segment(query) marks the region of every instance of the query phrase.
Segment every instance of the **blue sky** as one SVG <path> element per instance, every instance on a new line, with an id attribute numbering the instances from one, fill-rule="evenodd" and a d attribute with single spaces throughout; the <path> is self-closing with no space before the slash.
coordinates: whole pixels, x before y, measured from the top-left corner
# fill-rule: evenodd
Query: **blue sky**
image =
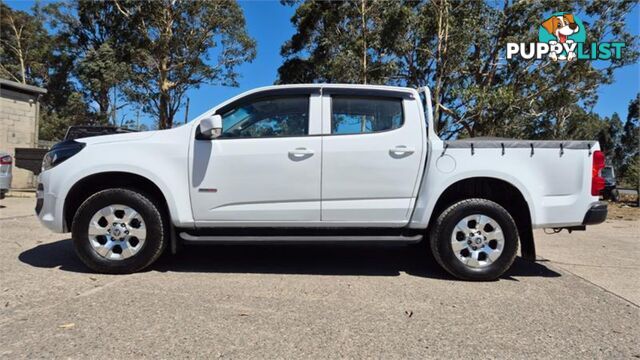
<path id="1" fill-rule="evenodd" d="M 190 99 L 189 120 L 193 118 L 226 99 L 252 88 L 274 84 L 277 74 L 277 68 L 283 63 L 279 52 L 281 45 L 293 35 L 295 31 L 290 21 L 295 8 L 281 5 L 279 1 L 239 1 L 245 15 L 249 34 L 257 41 L 257 57 L 253 62 L 241 65 L 237 71 L 242 75 L 239 79 L 240 87 L 228 87 L 205 85 L 187 92 Z M 614 80 L 611 85 L 603 86 L 598 90 L 599 100 L 594 110 L 602 116 L 608 116 L 617 111 L 623 120 L 626 119 L 627 110 L 629 102 L 640 90 L 640 64 L 636 64 L 620 69 L 614 73 Z M 640 6 L 636 6 L 624 23 L 632 34 L 640 34 Z M 15 9 L 28 10 L 33 6 L 34 1 L 7 1 L 8 5 Z M 184 112 L 180 111 L 175 118 L 175 122 L 182 122 L 184 118 Z M 146 124 L 153 125 L 150 119 L 145 119 Z"/>

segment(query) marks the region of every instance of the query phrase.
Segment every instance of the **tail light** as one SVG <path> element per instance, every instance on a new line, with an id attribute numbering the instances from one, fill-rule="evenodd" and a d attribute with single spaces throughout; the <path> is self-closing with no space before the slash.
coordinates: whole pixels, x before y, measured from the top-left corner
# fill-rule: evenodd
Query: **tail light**
<path id="1" fill-rule="evenodd" d="M 600 170 L 604 167 L 605 163 L 605 158 L 604 154 L 600 151 L 593 152 L 592 176 L 591 195 L 596 196 L 600 195 L 600 193 L 605 187 L 605 181 L 600 175 Z"/>
<path id="2" fill-rule="evenodd" d="M 1 157 L 0 158 L 0 165 L 11 165 L 12 163 L 12 157 L 10 155 L 6 155 Z"/>

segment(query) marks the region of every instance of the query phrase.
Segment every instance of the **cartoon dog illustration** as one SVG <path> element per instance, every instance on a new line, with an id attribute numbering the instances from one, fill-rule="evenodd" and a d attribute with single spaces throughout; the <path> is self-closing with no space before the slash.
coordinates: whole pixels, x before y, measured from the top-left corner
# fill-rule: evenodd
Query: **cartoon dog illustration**
<path id="1" fill-rule="evenodd" d="M 572 40 L 568 39 L 568 37 L 580 31 L 580 26 L 575 22 L 574 15 L 566 13 L 565 14 L 553 16 L 543 22 L 541 26 L 552 35 L 556 37 L 558 41 L 550 41 L 549 44 L 552 45 L 559 43 L 565 43 L 570 44 L 575 42 Z M 568 54 L 561 54 L 559 55 L 552 51 L 549 56 L 553 61 L 557 61 L 558 59 L 572 61 L 576 59 L 576 54 L 573 52 L 568 52 Z"/>

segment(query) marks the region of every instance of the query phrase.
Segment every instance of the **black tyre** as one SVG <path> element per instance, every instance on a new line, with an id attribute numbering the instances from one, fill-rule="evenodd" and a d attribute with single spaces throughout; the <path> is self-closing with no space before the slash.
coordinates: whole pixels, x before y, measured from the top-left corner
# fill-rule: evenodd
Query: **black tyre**
<path id="1" fill-rule="evenodd" d="M 517 253 L 519 240 L 516 224 L 511 216 L 503 207 L 496 203 L 485 199 L 467 199 L 454 204 L 442 212 L 437 219 L 430 232 L 430 243 L 433 254 L 437 262 L 448 272 L 458 278 L 465 280 L 493 280 L 497 278 L 510 268 L 514 261 Z"/>
<path id="2" fill-rule="evenodd" d="M 158 207 L 152 202 L 150 198 L 140 193 L 129 189 L 116 188 L 101 191 L 88 198 L 79 208 L 74 217 L 72 225 L 72 236 L 76 252 L 82 261 L 90 268 L 97 272 L 115 274 L 130 273 L 142 270 L 154 262 L 162 253 L 168 241 L 169 236 L 167 223 Z"/>

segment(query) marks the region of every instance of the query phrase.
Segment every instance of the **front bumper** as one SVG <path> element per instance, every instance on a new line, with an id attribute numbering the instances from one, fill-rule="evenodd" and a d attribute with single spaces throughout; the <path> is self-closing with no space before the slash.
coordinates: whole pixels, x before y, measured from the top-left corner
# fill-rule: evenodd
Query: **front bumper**
<path id="1" fill-rule="evenodd" d="M 55 195 L 47 191 L 46 187 L 41 183 L 39 183 L 36 194 L 36 204 L 35 211 L 38 218 L 43 225 L 50 230 L 57 233 L 63 233 L 67 231 L 62 220 L 61 211 L 58 204 L 59 200 Z"/>
<path id="2" fill-rule="evenodd" d="M 608 213 L 607 204 L 606 202 L 599 202 L 594 205 L 589 209 L 585 215 L 582 225 L 594 225 L 599 224 L 605 221 Z"/>

